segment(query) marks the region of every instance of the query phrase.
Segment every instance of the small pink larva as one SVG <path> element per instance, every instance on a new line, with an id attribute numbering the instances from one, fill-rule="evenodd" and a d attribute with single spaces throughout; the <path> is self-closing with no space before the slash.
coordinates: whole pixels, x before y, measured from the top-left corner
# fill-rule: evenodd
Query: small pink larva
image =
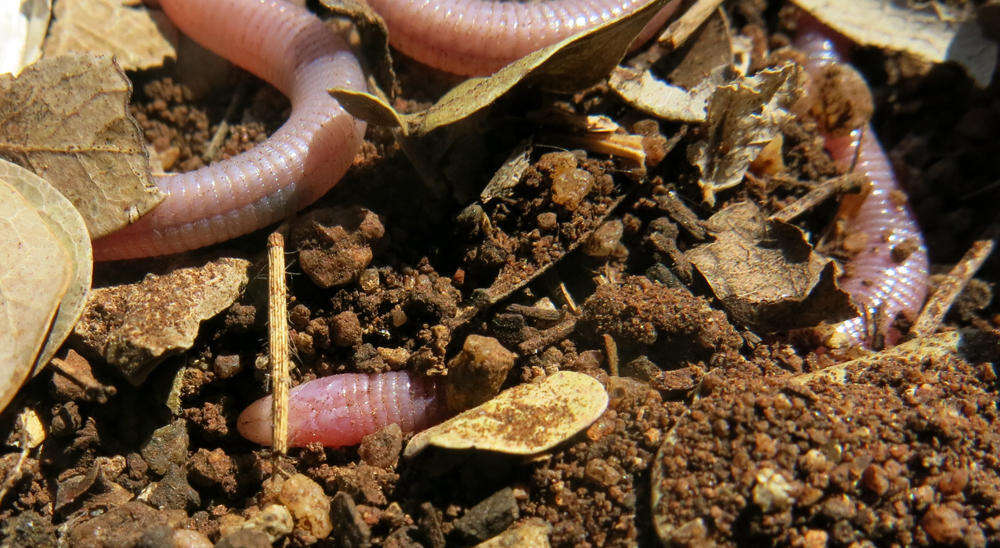
<path id="1" fill-rule="evenodd" d="M 445 407 L 438 383 L 431 379 L 404 371 L 376 374 L 345 373 L 320 378 L 298 385 L 289 392 L 289 412 L 288 445 L 293 447 L 316 443 L 331 447 L 357 445 L 363 437 L 391 424 L 398 424 L 404 432 L 417 431 L 432 425 L 445 417 Z M 271 396 L 258 400 L 245 409 L 238 418 L 237 429 L 247 440 L 269 446 L 272 440 Z"/>
<path id="2" fill-rule="evenodd" d="M 884 333 L 900 313 L 912 320 L 920 310 L 926 295 L 929 270 L 927 251 L 921 231 L 897 181 L 891 165 L 870 125 L 845 137 L 827 137 L 825 146 L 833 159 L 846 168 L 853 165 L 853 172 L 865 175 L 871 181 L 871 191 L 849 220 L 848 232 L 864 234 L 865 249 L 853 256 L 847 264 L 847 275 L 840 279 L 841 286 L 865 312 L 864 316 L 845 321 L 835 326 L 835 330 L 846 338 L 848 344 L 869 344 L 869 319 L 878 317 L 882 322 L 874 327 Z M 806 69 L 814 74 L 829 64 L 842 62 L 842 51 L 847 42 L 814 20 L 803 18 L 800 30 L 795 40 L 795 46 L 806 55 Z M 910 248 L 909 254 L 899 261 L 897 249 Z"/>

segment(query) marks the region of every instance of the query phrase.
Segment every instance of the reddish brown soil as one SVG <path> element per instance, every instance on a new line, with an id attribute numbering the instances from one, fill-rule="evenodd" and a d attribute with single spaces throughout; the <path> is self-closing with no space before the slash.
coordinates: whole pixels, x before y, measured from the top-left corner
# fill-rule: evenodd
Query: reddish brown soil
<path id="1" fill-rule="evenodd" d="M 10 546 L 164 546 L 181 544 L 177 532 L 189 528 L 218 543 L 238 517 L 252 517 L 269 501 L 262 482 L 277 475 L 301 472 L 319 484 L 333 504 L 334 532 L 325 545 L 473 545 L 523 517 L 540 518 L 551 525 L 549 541 L 558 546 L 657 545 L 660 533 L 686 545 L 1000 545 L 1000 420 L 997 413 L 1000 307 L 992 298 L 1000 261 L 988 261 L 945 323 L 978 331 L 977 345 L 963 356 L 887 360 L 849 374 L 845 382 L 796 383 L 795 376 L 823 369 L 854 355 L 792 342 L 786 334 L 758 334 L 731 323 L 682 254 L 705 240 L 695 227 L 716 210 L 702 207 L 684 153 L 692 128 L 647 120 L 599 86 L 571 97 L 526 92 L 501 101 L 488 116 L 410 144 L 423 163 L 417 170 L 388 130 L 372 128 L 349 176 L 315 207 L 362 207 L 375 214 L 339 231 L 318 231 L 304 214 L 293 221 L 296 246 L 337 252 L 315 259 L 338 283 L 323 290 L 303 270 L 313 266 L 290 254 L 288 307 L 295 383 L 338 372 L 410 368 L 439 375 L 470 333 L 493 337 L 520 356 L 506 387 L 562 368 L 592 374 L 608 387 L 609 410 L 585 431 L 539 459 L 431 450 L 409 461 L 398 457 L 406 436 L 389 430 L 368 438 L 360 448 L 299 447 L 282 460 L 240 438 L 234 424 L 240 409 L 266 393 L 266 285 L 261 268 L 238 303 L 203 325 L 194 348 L 159 365 L 145 383 L 134 388 L 94 356 L 87 356 L 98 389 L 83 390 L 48 371 L 34 379 L 0 418 L 0 482 L 9 489 L 0 501 L 0 537 Z M 873 88 L 876 127 L 899 170 L 927 238 L 933 264 L 948 268 L 997 217 L 1000 101 L 995 86 L 980 91 L 954 66 L 929 67 L 876 51 L 860 51 L 854 60 Z M 134 114 L 165 169 L 189 170 L 250 148 L 282 122 L 288 103 L 253 78 L 197 99 L 164 73 L 136 75 Z M 813 122 L 801 120 L 784 128 L 783 173 L 757 175 L 720 196 L 720 206 L 751 198 L 770 213 L 838 172 L 822 151 Z M 538 121 L 601 113 L 641 136 L 652 165 L 644 178 L 627 161 L 577 149 L 553 137 L 570 129 L 540 131 Z M 786 44 L 776 2 L 742 0 L 726 4 L 735 29 L 755 38 L 763 51 Z M 538 144 L 517 187 L 484 203 L 476 199 L 494 172 L 523 140 L 534 135 Z M 453 81 L 402 60 L 403 107 L 424 106 Z M 47 432 L 44 444 L 18 464 L 15 417 L 26 406 L 38 411 Z M 167 260 L 97 267 L 98 284 L 139 280 L 147 270 L 173 264 Z M 795 222 L 815 236 L 824 233 L 836 208 L 828 202 Z M 266 236 L 259 232 L 222 245 L 222 252 L 261 257 Z M 214 151 L 209 146 L 236 92 L 242 97 L 229 114 L 227 136 Z M 226 539 L 229 546 L 269 542 L 249 530 Z M 300 527 L 279 542 L 295 546 L 318 540 Z M 688 226 L 667 197 L 673 191 L 695 220 Z M 174 384 L 180 407 L 171 413 L 166 402 Z"/>

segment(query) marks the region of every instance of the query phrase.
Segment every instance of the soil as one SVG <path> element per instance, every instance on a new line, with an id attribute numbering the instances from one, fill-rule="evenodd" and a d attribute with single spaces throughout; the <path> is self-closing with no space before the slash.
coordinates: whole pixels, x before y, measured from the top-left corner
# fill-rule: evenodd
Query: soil
<path id="1" fill-rule="evenodd" d="M 288 301 L 294 384 L 340 372 L 406 369 L 442 375 L 470 333 L 494 338 L 519 356 L 505 387 L 564 369 L 591 374 L 609 388 L 610 408 L 585 431 L 538 458 L 430 449 L 410 460 L 399 456 L 409 434 L 386 428 L 353 448 L 294 447 L 282 458 L 241 438 L 234 427 L 239 410 L 268 393 L 266 287 L 262 260 L 268 228 L 189 257 L 243 256 L 256 261 L 253 278 L 240 300 L 202 326 L 194 347 L 159 364 L 142 385 L 134 386 L 71 338 L 76 384 L 50 369 L 32 380 L 1 416 L 0 531 L 4 546 L 154 546 L 253 545 L 436 546 L 477 544 L 515 524 L 543 524 L 555 546 L 708 545 L 1000 545 L 1000 381 L 1000 304 L 993 296 L 1000 260 L 988 259 L 946 320 L 943 330 L 966 329 L 972 342 L 959 353 L 889 354 L 834 380 L 804 377 L 863 354 L 859 349 L 831 350 L 787 333 L 759 333 L 731 321 L 682 253 L 708 239 L 699 223 L 726 205 L 750 199 L 770 214 L 839 172 L 822 150 L 814 122 L 804 117 L 782 129 L 781 171 L 763 170 L 720 196 L 715 209 L 703 205 L 684 151 L 696 128 L 649 119 L 599 85 L 569 97 L 528 91 L 503 99 L 489 114 L 403 147 L 390 131 L 372 127 L 349 175 L 320 202 L 291 220 Z M 923 228 L 935 271 L 946 271 L 997 218 L 1000 99 L 996 85 L 980 90 L 954 65 L 931 66 L 876 50 L 860 50 L 853 60 L 874 94 L 874 126 L 889 152 Z M 132 111 L 164 170 L 190 170 L 249 149 L 282 123 L 289 105 L 275 90 L 239 71 L 198 98 L 167 69 L 136 74 Z M 601 114 L 641 137 L 648 161 L 645 174 L 628 160 L 582 150 L 558 137 L 574 131 L 566 121 Z M 788 43 L 784 2 L 740 0 L 724 5 L 734 27 L 766 52 Z M 333 523 L 332 535 L 300 515 L 290 529 L 268 504 L 286 501 L 271 482 L 298 472 L 322 488 L 315 503 Z M 455 83 L 455 79 L 400 58 L 401 108 L 420 109 Z M 530 138 L 535 145 L 516 185 L 483 199 L 479 194 L 511 153 Z M 171 258 L 96 266 L 96 285 L 136 281 L 177 261 Z M 15 444 L 26 434 L 15 418 L 26 407 L 39 413 L 47 436 L 39 449 L 22 454 Z M 794 221 L 817 241 L 836 214 L 831 200 Z M 266 524 L 239 530 L 245 519 Z M 224 122 L 226 138 L 211 142 Z"/>

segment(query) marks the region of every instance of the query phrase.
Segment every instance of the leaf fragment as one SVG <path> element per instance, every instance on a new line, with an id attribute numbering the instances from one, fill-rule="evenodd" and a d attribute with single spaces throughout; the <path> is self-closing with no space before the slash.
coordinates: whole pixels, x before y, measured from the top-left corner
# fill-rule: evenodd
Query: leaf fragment
<path id="1" fill-rule="evenodd" d="M 6 75 L 0 76 L 0 155 L 36 173 L 54 186 L 76 206 L 86 223 L 92 239 L 108 234 L 134 221 L 165 198 L 151 181 L 148 157 L 141 133 L 134 119 L 126 112 L 132 85 L 110 57 L 96 57 L 85 54 L 70 54 L 40 61 L 27 68 L 16 78 Z"/>
<path id="2" fill-rule="evenodd" d="M 70 283 L 71 271 L 70 256 L 50 229 L 48 223 L 22 195 L 0 176 L 0 410 L 6 407 L 30 373 L 61 299 Z"/>
<path id="3" fill-rule="evenodd" d="M 42 44 L 47 31 L 51 12 L 51 0 L 15 0 L 5 2 L 0 8 L 0 74 L 7 73 L 18 74 L 22 68 L 36 61 L 41 54 Z"/>
<path id="4" fill-rule="evenodd" d="M 414 436 L 404 449 L 404 456 L 411 457 L 429 445 L 450 449 L 474 449 L 519 455 L 531 455 L 543 452 L 570 438 L 594 422 L 608 406 L 608 394 L 604 387 L 594 378 L 584 374 L 570 371 L 560 371 L 539 382 L 520 385 L 507 390 L 485 403 Z"/>
<path id="5" fill-rule="evenodd" d="M 935 63 L 956 62 L 983 88 L 991 82 L 998 58 L 998 45 L 985 36 L 977 21 L 969 13 L 949 13 L 942 18 L 941 12 L 949 9 L 943 2 L 933 2 L 922 10 L 914 9 L 911 2 L 904 7 L 891 0 L 793 0 L 797 5 L 825 24 L 859 44 L 909 53 L 926 61 Z"/>
<path id="6" fill-rule="evenodd" d="M 762 70 L 756 74 L 719 87 L 713 93 L 708 104 L 707 124 L 702 130 L 702 137 L 687 148 L 688 159 L 700 172 L 698 183 L 702 191 L 703 201 L 710 207 L 714 206 L 716 193 L 733 187 L 741 183 L 751 163 L 765 146 L 779 133 L 781 124 L 792 117 L 788 110 L 801 94 L 801 68 L 788 62 L 781 67 Z"/>
<path id="7" fill-rule="evenodd" d="M 41 371 L 61 345 L 82 313 L 91 284 L 93 261 L 91 243 L 85 223 L 79 212 L 62 194 L 46 181 L 31 172 L 12 163 L 0 159 L 0 179 L 14 187 L 46 222 L 50 230 L 70 256 L 71 273 L 69 286 L 61 301 L 46 342 L 35 364 L 34 375 Z"/>
<path id="8" fill-rule="evenodd" d="M 175 44 L 177 40 L 177 31 L 162 12 L 149 9 L 141 4 L 133 6 L 122 0 L 56 0 L 54 7 L 54 21 L 44 47 L 44 57 L 53 57 L 70 52 L 114 55 L 124 70 L 137 70 L 160 67 L 167 58 L 176 58 Z"/>
<path id="9" fill-rule="evenodd" d="M 824 321 L 836 322 L 854 317 L 858 314 L 848 294 L 835 285 L 836 268 L 833 262 L 815 252 L 800 229 L 784 222 L 765 219 L 759 209 L 751 202 L 740 202 L 724 208 L 706 221 L 705 227 L 716 241 L 690 249 L 685 255 L 708 283 L 714 294 L 726 309 L 732 320 L 762 332 L 772 332 L 814 326 Z"/>

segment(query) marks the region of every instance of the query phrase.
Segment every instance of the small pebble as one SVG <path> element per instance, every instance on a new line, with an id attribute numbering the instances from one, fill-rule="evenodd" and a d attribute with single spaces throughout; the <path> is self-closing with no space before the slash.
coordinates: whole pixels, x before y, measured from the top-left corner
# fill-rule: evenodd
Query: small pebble
<path id="1" fill-rule="evenodd" d="M 358 318 L 353 311 L 345 311 L 338 314 L 331 319 L 331 336 L 333 341 L 337 346 L 346 347 L 354 347 L 362 342 L 363 332 Z"/>
<path id="2" fill-rule="evenodd" d="M 346 548 L 358 548 L 370 546 L 371 531 L 369 526 L 360 515 L 352 498 L 344 492 L 338 492 L 331 502 L 331 514 L 334 525 L 337 531 L 338 544 Z"/>
<path id="3" fill-rule="evenodd" d="M 612 220 L 604 223 L 597 228 L 584 244 L 583 249 L 586 254 L 592 257 L 599 258 L 605 258 L 615 255 L 620 255 L 624 248 L 621 241 L 624 231 L 624 226 L 621 220 Z"/>
<path id="4" fill-rule="evenodd" d="M 294 523 L 293 518 L 288 509 L 280 504 L 269 504 L 262 510 L 253 516 L 241 526 L 262 532 L 267 535 L 272 544 L 292 532 L 294 528 Z"/>
<path id="5" fill-rule="evenodd" d="M 465 514 L 454 522 L 454 530 L 465 542 L 481 542 L 504 531 L 518 518 L 519 514 L 515 497 L 511 488 L 505 488 L 487 498 L 465 512 Z"/>
<path id="6" fill-rule="evenodd" d="M 297 528 L 318 539 L 326 538 L 332 530 L 330 518 L 330 501 L 320 485 L 308 477 L 302 474 L 296 474 L 281 482 L 280 486 L 272 486 L 272 490 L 277 487 L 276 497 L 287 509 L 294 519 Z"/>
<path id="7" fill-rule="evenodd" d="M 927 511 L 921 519 L 921 526 L 928 535 L 936 542 L 943 544 L 951 544 L 959 541 L 962 537 L 962 531 L 965 525 L 965 520 L 960 517 L 954 510 L 946 506 L 934 504 L 929 507 Z"/>

